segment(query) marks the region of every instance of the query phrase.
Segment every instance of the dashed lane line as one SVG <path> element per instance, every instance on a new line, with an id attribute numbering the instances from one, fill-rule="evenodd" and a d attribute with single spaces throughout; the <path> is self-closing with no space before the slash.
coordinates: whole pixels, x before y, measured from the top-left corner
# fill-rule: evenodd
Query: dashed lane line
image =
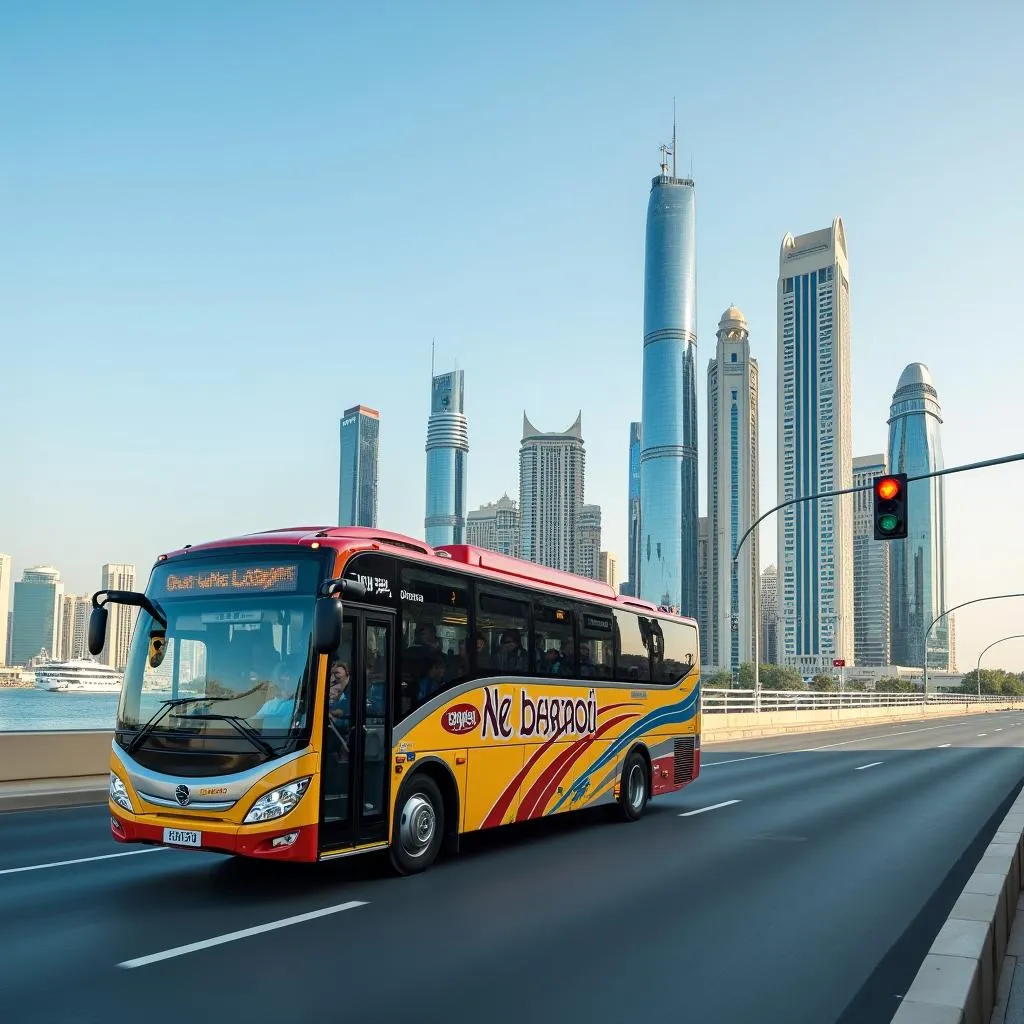
<path id="1" fill-rule="evenodd" d="M 853 770 L 863 770 L 884 764 L 884 761 L 877 761 L 865 765 L 859 766 Z"/>
<path id="2" fill-rule="evenodd" d="M 0 875 L 5 875 L 38 870 L 86 863 L 147 853 L 159 852 L 168 848 L 162 847 L 148 847 L 140 849 L 61 861 L 16 867 L 12 868 L 0 869 Z"/>
<path id="3" fill-rule="evenodd" d="M 693 816 L 742 802 L 738 799 L 734 799 L 725 801 L 697 809 L 678 814 L 681 817 Z"/>
<path id="4" fill-rule="evenodd" d="M 274 930 L 290 926 L 367 905 L 367 901 L 350 901 L 345 903 L 221 935 L 119 963 L 118 967 L 128 969 L 141 967 L 161 961 Z"/>

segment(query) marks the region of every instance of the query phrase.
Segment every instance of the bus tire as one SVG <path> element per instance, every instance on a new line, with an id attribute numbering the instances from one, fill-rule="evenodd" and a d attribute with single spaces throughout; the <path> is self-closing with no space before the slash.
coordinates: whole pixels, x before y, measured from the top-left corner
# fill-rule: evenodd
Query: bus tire
<path id="1" fill-rule="evenodd" d="M 389 852 L 392 865 L 399 874 L 408 875 L 424 871 L 435 861 L 444 840 L 444 803 L 439 787 L 428 775 L 421 771 L 410 777 L 400 790 L 396 806 Z"/>
<path id="2" fill-rule="evenodd" d="M 633 749 L 625 759 L 621 780 L 618 808 L 619 816 L 626 821 L 636 821 L 642 816 L 650 796 L 650 774 L 646 760 L 638 749 Z"/>

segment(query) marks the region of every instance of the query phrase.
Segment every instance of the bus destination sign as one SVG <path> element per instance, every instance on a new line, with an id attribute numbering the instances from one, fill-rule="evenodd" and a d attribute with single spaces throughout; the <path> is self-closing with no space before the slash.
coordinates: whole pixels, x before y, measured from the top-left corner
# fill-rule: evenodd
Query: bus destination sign
<path id="1" fill-rule="evenodd" d="M 236 593 L 289 593 L 298 590 L 299 565 L 295 564 L 267 563 L 237 563 L 222 565 L 215 565 L 184 571 L 169 571 L 158 579 L 156 588 L 161 596 L 170 597 Z"/>

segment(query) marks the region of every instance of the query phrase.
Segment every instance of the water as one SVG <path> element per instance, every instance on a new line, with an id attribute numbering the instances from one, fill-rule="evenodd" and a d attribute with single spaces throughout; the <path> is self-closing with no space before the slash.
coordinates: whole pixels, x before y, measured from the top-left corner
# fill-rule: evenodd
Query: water
<path id="1" fill-rule="evenodd" d="M 66 730 L 113 729 L 119 693 L 63 693 L 32 689 L 0 688 L 0 733 L 15 731 L 61 731 Z"/>

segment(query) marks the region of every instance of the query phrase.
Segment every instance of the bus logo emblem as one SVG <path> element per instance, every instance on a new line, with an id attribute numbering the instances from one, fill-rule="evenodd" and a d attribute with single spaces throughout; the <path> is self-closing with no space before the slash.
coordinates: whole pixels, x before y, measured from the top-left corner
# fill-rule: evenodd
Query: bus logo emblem
<path id="1" fill-rule="evenodd" d="M 479 725 L 481 720 L 480 713 L 476 707 L 468 703 L 461 703 L 445 711 L 442 715 L 442 727 L 451 734 L 463 734 L 471 731 Z"/>
<path id="2" fill-rule="evenodd" d="M 190 801 L 190 791 L 188 787 L 184 785 L 180 785 L 176 787 L 174 795 L 177 802 L 183 807 L 188 805 Z"/>

